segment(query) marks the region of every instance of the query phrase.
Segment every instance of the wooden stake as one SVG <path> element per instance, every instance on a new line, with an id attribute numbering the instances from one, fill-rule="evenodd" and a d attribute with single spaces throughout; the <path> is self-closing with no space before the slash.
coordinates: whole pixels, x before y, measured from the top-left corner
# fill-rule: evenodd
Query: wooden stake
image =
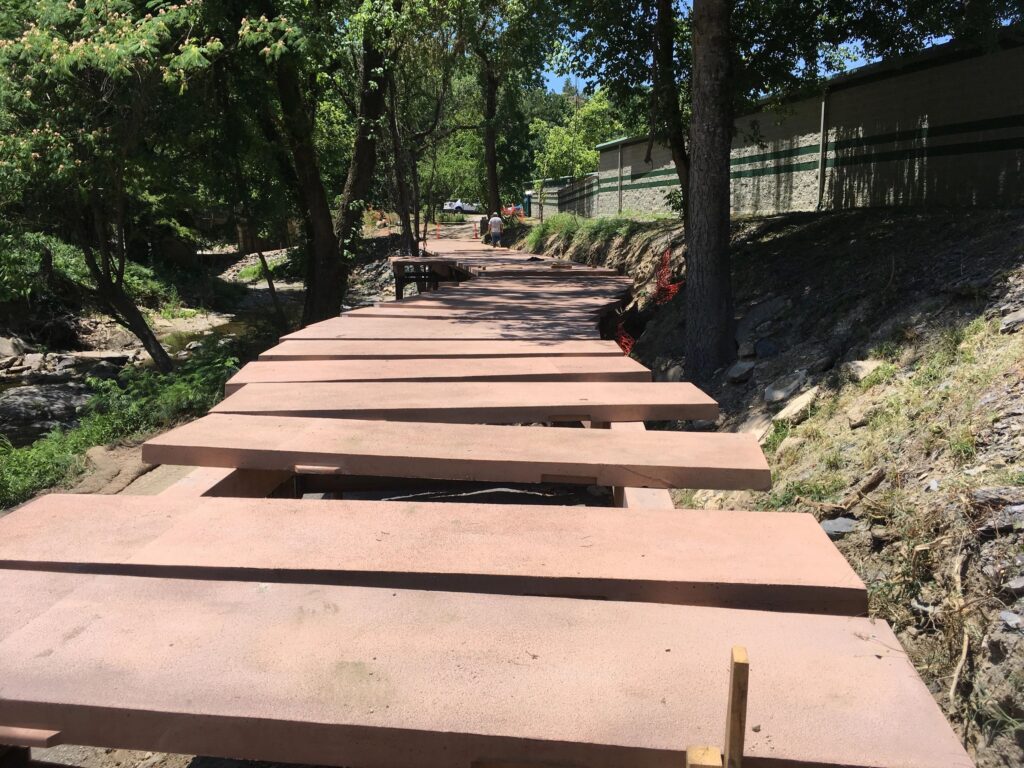
<path id="1" fill-rule="evenodd" d="M 686 750 L 686 759 L 685 768 L 722 768 L 723 765 L 721 752 L 715 747 L 688 747 Z"/>
<path id="2" fill-rule="evenodd" d="M 747 707 L 749 672 L 749 660 L 746 648 L 742 646 L 734 646 L 732 649 L 728 706 L 726 720 L 724 768 L 741 768 L 744 748 Z"/>

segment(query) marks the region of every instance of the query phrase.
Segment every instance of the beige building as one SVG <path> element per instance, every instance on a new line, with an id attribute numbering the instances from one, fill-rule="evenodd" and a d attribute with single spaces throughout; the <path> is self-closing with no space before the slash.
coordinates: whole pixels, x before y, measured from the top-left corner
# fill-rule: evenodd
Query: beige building
<path id="1" fill-rule="evenodd" d="M 731 161 L 732 207 L 734 214 L 757 214 L 886 205 L 1010 206 L 1024 204 L 1024 38 L 1007 34 L 993 51 L 965 50 L 954 44 L 939 46 L 912 57 L 867 66 L 827 82 L 822 94 L 736 119 Z M 668 147 L 655 145 L 647 164 L 647 137 L 618 139 L 601 145 L 598 172 L 560 187 L 557 209 L 588 216 L 649 214 L 669 211 L 665 195 L 678 186 Z"/>

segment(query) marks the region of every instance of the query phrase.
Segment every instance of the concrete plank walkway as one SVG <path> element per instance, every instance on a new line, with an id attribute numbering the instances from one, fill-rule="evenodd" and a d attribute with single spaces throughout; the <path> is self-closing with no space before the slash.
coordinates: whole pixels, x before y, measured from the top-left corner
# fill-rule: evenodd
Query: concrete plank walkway
<path id="1" fill-rule="evenodd" d="M 622 357 L 622 351 L 614 341 L 606 340 L 554 341 L 541 342 L 522 340 L 465 340 L 458 342 L 427 340 L 391 341 L 354 339 L 340 340 L 284 341 L 259 355 L 259 359 L 265 361 L 351 359 L 373 359 L 382 360 L 408 358 L 463 358 L 599 356 Z"/>
<path id="2" fill-rule="evenodd" d="M 0 642 L 0 723 L 59 731 L 66 742 L 318 764 L 425 768 L 512 763 L 679 768 L 688 744 L 722 743 L 728 672 L 721 650 L 742 643 L 756 663 L 750 692 L 745 766 L 881 766 L 885 768 L 968 768 L 970 761 L 886 624 L 865 619 L 624 602 L 329 586 L 91 575 L 78 589 Z"/>
<path id="3" fill-rule="evenodd" d="M 624 432 L 611 430 L 423 423 L 222 414 L 211 414 L 146 441 L 142 456 L 148 463 L 302 471 L 305 466 L 316 473 L 523 483 L 563 482 L 586 485 L 668 488 L 768 489 L 771 481 L 769 468 L 756 440 L 751 435 L 677 432 Z"/>
<path id="4" fill-rule="evenodd" d="M 514 423 L 587 421 L 602 422 L 689 419 L 717 419 L 718 407 L 714 400 L 689 383 L 543 381 L 525 387 L 519 382 L 493 381 L 381 381 L 370 388 L 362 382 L 246 384 L 211 409 L 211 413 L 229 413 L 302 416 L 326 418 L 354 418 L 453 423 L 509 424 Z"/>
<path id="5" fill-rule="evenodd" d="M 811 515 L 784 513 L 654 510 L 631 510 L 629 528 L 622 528 L 622 511 L 615 508 L 271 499 L 199 498 L 185 506 L 178 497 L 81 496 L 53 494 L 36 500 L 0 521 L 0 567 L 164 577 L 352 585 L 490 593 L 525 594 L 853 615 L 867 613 L 866 589 Z"/>
<path id="6" fill-rule="evenodd" d="M 245 365 L 226 383 L 225 392 L 230 394 L 247 384 L 296 382 L 300 383 L 354 381 L 515 381 L 519 382 L 586 381 L 650 382 L 650 370 L 628 357 L 594 356 L 575 357 L 563 356 L 547 358 L 508 358 L 434 359 L 278 361 L 258 361 Z"/>

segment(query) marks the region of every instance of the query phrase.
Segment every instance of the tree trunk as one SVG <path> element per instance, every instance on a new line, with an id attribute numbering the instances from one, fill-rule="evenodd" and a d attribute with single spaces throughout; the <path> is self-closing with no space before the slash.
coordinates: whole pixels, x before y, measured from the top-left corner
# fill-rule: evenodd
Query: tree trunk
<path id="1" fill-rule="evenodd" d="M 683 200 L 684 222 L 689 198 L 690 159 L 687 152 L 683 119 L 680 104 L 680 95 L 675 62 L 675 41 L 676 21 L 674 0 L 657 0 L 654 33 L 654 68 L 653 79 L 656 110 L 661 117 L 679 182 Z"/>
<path id="2" fill-rule="evenodd" d="M 362 40 L 362 61 L 360 79 L 360 97 L 356 122 L 357 126 L 352 156 L 339 208 L 335 216 L 334 229 L 344 255 L 349 258 L 354 252 L 356 244 L 361 235 L 362 215 L 365 208 L 365 199 L 370 189 L 377 162 L 377 145 L 380 120 L 385 111 L 387 80 L 390 66 L 383 49 L 383 44 L 374 38 L 376 31 L 369 23 L 364 30 Z"/>
<path id="3" fill-rule="evenodd" d="M 151 357 L 157 369 L 164 373 L 169 373 L 173 368 L 173 363 L 136 305 L 124 290 L 123 284 L 113 279 L 110 267 L 111 258 L 104 247 L 98 261 L 96 252 L 91 246 L 83 241 L 82 248 L 87 267 L 97 287 L 96 294 L 113 318 L 137 337 Z"/>
<path id="4" fill-rule="evenodd" d="M 275 314 L 275 322 L 281 332 L 286 332 L 288 329 L 288 321 L 279 299 L 269 266 L 262 249 L 258 249 L 256 252 L 258 256 L 262 271 L 265 277 Z"/>
<path id="5" fill-rule="evenodd" d="M 403 143 L 399 125 L 397 110 L 397 97 L 393 75 L 388 77 L 388 119 L 394 158 L 394 172 L 396 187 L 396 204 L 401 227 L 400 249 L 403 254 L 413 255 L 414 240 L 410 212 L 410 205 L 407 173 L 408 163 L 407 153 Z"/>
<path id="6" fill-rule="evenodd" d="M 501 206 L 499 180 L 497 166 L 497 129 L 496 122 L 499 79 L 488 60 L 484 58 L 484 67 L 482 76 L 484 91 L 484 148 L 489 212 L 500 212 Z"/>
<path id="7" fill-rule="evenodd" d="M 732 130 L 731 95 L 729 85 L 731 50 L 729 0 L 694 0 L 692 15 L 693 31 L 692 115 L 691 120 L 691 187 L 687 229 L 688 252 L 686 259 L 685 308 L 686 374 L 693 381 L 707 381 L 715 371 L 734 359 L 736 347 L 733 335 L 733 310 L 729 248 L 730 214 L 729 160 Z"/>
<path id="8" fill-rule="evenodd" d="M 419 157 L 413 155 L 410 159 L 410 172 L 412 184 L 413 229 L 413 238 L 412 243 L 413 249 L 413 255 L 418 255 L 419 229 L 421 210 L 421 199 L 418 167 Z"/>
<path id="9" fill-rule="evenodd" d="M 307 214 L 308 235 L 310 240 L 305 285 L 305 302 L 302 321 L 303 325 L 339 315 L 345 290 L 346 272 L 332 224 L 330 207 L 322 179 L 313 136 L 314 128 L 312 113 L 303 93 L 299 72 L 293 59 L 286 55 L 278 63 L 276 70 L 276 82 L 281 111 L 291 153 L 300 201 Z"/>

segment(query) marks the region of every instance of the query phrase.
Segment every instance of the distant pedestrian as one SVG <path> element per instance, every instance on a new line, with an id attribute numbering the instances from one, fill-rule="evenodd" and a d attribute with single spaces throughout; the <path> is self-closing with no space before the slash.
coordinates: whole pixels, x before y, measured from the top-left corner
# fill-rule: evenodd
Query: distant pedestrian
<path id="1" fill-rule="evenodd" d="M 488 224 L 490 236 L 490 240 L 492 247 L 500 246 L 503 232 L 503 221 L 497 212 L 493 212 Z"/>

